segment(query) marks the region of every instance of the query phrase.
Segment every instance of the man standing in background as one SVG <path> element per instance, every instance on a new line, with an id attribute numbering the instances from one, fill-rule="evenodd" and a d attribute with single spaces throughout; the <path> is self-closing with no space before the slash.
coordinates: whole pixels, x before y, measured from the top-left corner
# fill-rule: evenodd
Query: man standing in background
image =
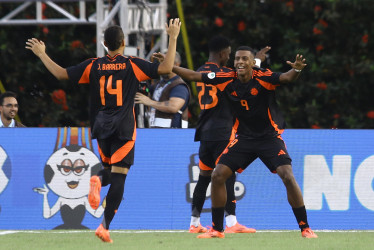
<path id="1" fill-rule="evenodd" d="M 149 125 L 152 128 L 188 128 L 188 107 L 190 96 L 190 91 L 188 86 L 179 76 L 172 72 L 161 76 L 161 80 L 152 86 L 152 99 L 142 93 L 138 92 L 135 97 L 135 104 L 143 104 L 152 108 L 150 110 Z M 176 66 L 181 66 L 181 58 L 178 52 L 176 52 L 174 64 Z M 151 61 L 155 58 L 152 55 Z"/>

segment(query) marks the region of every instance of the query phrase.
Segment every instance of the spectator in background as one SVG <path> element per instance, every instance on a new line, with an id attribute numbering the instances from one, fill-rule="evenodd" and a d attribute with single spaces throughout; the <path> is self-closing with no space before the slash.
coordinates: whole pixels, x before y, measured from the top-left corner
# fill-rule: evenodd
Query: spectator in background
<path id="1" fill-rule="evenodd" d="M 160 81 L 153 84 L 151 90 L 152 98 L 149 97 L 139 92 L 135 95 L 135 104 L 143 104 L 150 107 L 149 126 L 155 128 L 188 128 L 188 105 L 190 97 L 190 91 L 188 86 L 179 76 L 174 73 L 171 73 L 166 75 L 162 75 Z M 180 66 L 181 62 L 181 58 L 178 52 L 176 52 L 174 64 L 176 66 Z M 152 56 L 151 60 L 158 59 L 162 62 L 163 56 L 158 57 Z"/>
<path id="2" fill-rule="evenodd" d="M 18 108 L 19 108 L 17 100 L 17 96 L 15 93 L 8 91 L 0 95 L 0 127 L 26 127 L 21 123 L 19 122 L 14 119 L 16 116 L 18 112 Z"/>

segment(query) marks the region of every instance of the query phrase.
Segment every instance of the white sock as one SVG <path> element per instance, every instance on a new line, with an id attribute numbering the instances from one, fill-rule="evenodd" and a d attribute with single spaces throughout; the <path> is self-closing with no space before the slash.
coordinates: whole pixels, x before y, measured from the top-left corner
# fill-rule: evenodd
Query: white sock
<path id="1" fill-rule="evenodd" d="M 237 222 L 236 216 L 234 215 L 229 215 L 225 217 L 226 219 L 226 225 L 227 227 L 231 227 L 235 225 Z"/>
<path id="2" fill-rule="evenodd" d="M 196 227 L 198 227 L 200 223 L 200 217 L 196 217 L 192 216 L 191 217 L 190 227 L 192 225 Z"/>

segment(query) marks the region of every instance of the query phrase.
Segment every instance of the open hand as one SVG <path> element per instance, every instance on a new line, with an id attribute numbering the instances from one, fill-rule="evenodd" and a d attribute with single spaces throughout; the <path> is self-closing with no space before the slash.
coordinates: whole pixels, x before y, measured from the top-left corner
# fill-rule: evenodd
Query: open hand
<path id="1" fill-rule="evenodd" d="M 286 63 L 290 65 L 293 69 L 300 70 L 301 70 L 308 65 L 306 64 L 305 63 L 306 59 L 305 58 L 304 59 L 302 55 L 298 54 L 296 56 L 295 62 L 291 63 L 293 62 L 287 61 Z"/>
<path id="2" fill-rule="evenodd" d="M 172 38 L 176 39 L 178 36 L 180 31 L 181 21 L 180 23 L 179 18 L 174 18 L 176 19 L 170 19 L 169 22 L 169 26 L 166 22 L 165 25 L 165 27 L 166 31 L 170 38 Z"/>
<path id="3" fill-rule="evenodd" d="M 34 38 L 30 39 L 29 38 L 27 42 L 26 43 L 26 47 L 24 48 L 31 50 L 36 56 L 41 57 L 39 56 L 45 53 L 45 51 L 46 47 L 43 41 L 39 41 L 38 39 Z"/>
<path id="4" fill-rule="evenodd" d="M 266 53 L 272 48 L 269 46 L 267 46 L 263 48 L 256 53 L 255 58 L 257 58 L 261 60 L 261 62 L 264 62 L 266 58 Z"/>

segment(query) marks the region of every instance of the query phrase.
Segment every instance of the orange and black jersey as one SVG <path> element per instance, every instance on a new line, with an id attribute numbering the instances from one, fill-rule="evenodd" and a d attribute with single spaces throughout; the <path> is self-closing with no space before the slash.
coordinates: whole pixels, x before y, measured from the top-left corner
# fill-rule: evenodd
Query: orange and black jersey
<path id="1" fill-rule="evenodd" d="M 280 111 L 275 98 L 275 88 L 281 84 L 279 79 L 280 73 L 275 73 L 267 69 L 254 68 L 252 78 L 249 82 L 243 83 L 236 78 L 236 73 L 233 71 L 229 73 L 205 74 L 203 76 L 203 82 L 210 84 L 215 84 L 221 90 L 225 90 L 225 94 L 227 94 L 230 100 L 230 104 L 238 122 L 237 135 L 249 138 L 274 137 L 282 133 L 285 126 L 284 118 Z"/>
<path id="2" fill-rule="evenodd" d="M 137 91 L 139 82 L 158 77 L 158 67 L 159 63 L 152 63 L 136 57 L 125 57 L 118 54 L 113 57 L 107 56 L 99 58 L 89 59 L 75 66 L 67 68 L 68 75 L 71 82 L 82 84 L 90 84 L 90 115 L 92 134 L 92 138 L 104 139 L 114 135 L 124 140 L 135 140 L 136 134 L 135 129 L 136 129 L 134 109 L 134 98 Z"/>
<path id="3" fill-rule="evenodd" d="M 214 83 L 210 84 L 206 84 L 202 82 L 197 82 L 198 98 L 201 111 L 197 125 L 195 135 L 195 141 L 218 141 L 229 140 L 233 135 L 232 131 L 233 125 L 233 117 L 230 105 L 229 105 L 227 97 L 224 93 L 218 90 Z M 207 62 L 196 71 L 201 73 L 216 72 L 229 72 L 233 70 L 226 67 L 220 67 L 216 64 L 211 62 Z"/>

